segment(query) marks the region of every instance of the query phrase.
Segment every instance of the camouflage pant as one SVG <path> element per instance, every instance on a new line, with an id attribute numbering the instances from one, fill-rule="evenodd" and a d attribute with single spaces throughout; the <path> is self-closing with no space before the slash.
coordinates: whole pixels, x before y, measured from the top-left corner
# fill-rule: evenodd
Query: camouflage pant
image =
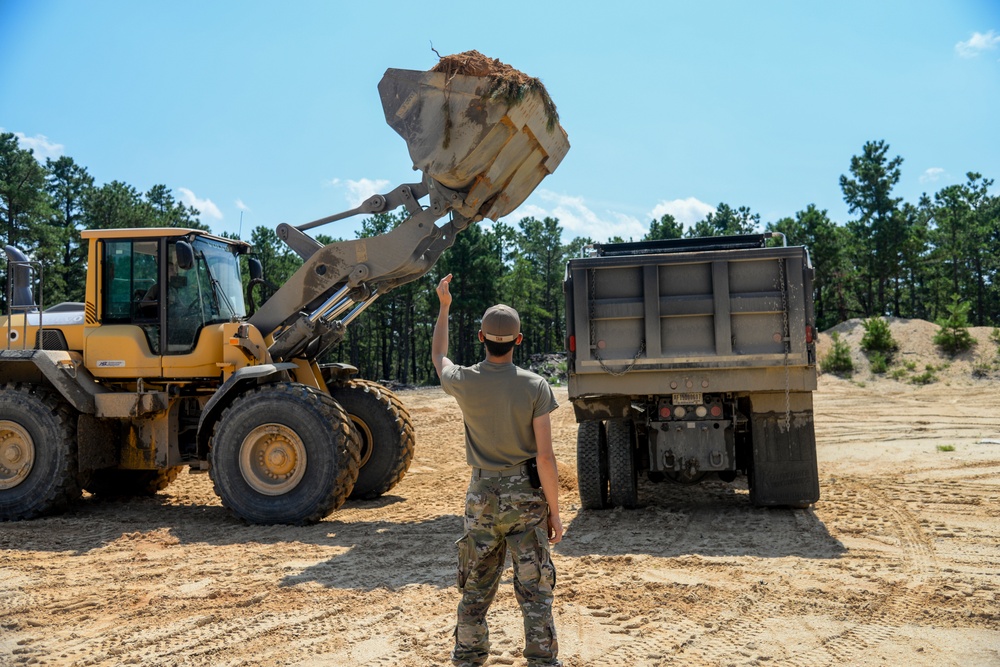
<path id="1" fill-rule="evenodd" d="M 552 610 L 555 570 L 550 557 L 547 535 L 548 507 L 541 489 L 533 489 L 526 474 L 513 476 L 472 479 L 467 493 L 465 511 L 465 534 L 457 543 L 459 554 L 458 585 L 463 594 L 458 609 L 455 647 L 451 658 L 456 665 L 482 665 L 489 655 L 489 634 L 486 613 L 496 594 L 508 548 L 512 554 L 514 590 L 523 615 L 525 638 L 524 656 L 530 666 L 557 666 L 561 664 L 556 658 L 558 649 Z"/>

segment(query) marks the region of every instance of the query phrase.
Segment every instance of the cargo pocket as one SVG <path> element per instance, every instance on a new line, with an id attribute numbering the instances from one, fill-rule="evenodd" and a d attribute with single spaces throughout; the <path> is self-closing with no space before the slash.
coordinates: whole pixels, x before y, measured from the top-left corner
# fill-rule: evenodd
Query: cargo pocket
<path id="1" fill-rule="evenodd" d="M 457 585 L 459 590 L 463 590 L 470 574 L 472 558 L 475 549 L 474 542 L 470 534 L 466 534 L 456 542 L 458 553 L 458 568 Z"/>
<path id="2" fill-rule="evenodd" d="M 536 588 L 541 592 L 551 592 L 555 584 L 555 570 L 547 546 L 547 526 L 543 523 L 523 533 L 512 537 L 514 542 L 510 545 L 513 553 L 517 579 L 520 584 L 532 588 Z"/>

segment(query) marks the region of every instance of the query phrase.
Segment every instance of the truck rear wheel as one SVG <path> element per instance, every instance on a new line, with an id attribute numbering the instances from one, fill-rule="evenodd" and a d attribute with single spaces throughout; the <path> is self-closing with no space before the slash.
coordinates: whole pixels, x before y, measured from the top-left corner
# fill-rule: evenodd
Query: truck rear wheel
<path id="1" fill-rule="evenodd" d="M 408 412 L 396 396 L 383 386 L 371 381 L 356 379 L 328 386 L 334 399 L 342 405 L 359 437 L 361 448 L 359 474 L 350 498 L 373 499 L 385 494 L 401 481 L 408 469 L 414 455 L 415 437 L 413 425 Z"/>
<path id="2" fill-rule="evenodd" d="M 635 448 L 635 431 L 632 422 L 626 419 L 608 420 L 607 427 L 609 483 L 610 489 L 610 505 L 628 508 L 633 508 L 638 504 L 636 455 Z"/>
<path id="3" fill-rule="evenodd" d="M 81 494 L 78 477 L 75 423 L 69 406 L 57 396 L 44 388 L 21 384 L 8 384 L 0 388 L 0 520 L 21 520 L 61 511 Z"/>
<path id="4" fill-rule="evenodd" d="M 609 499 L 608 450 L 606 430 L 603 421 L 583 421 L 578 425 L 577 444 L 577 467 L 578 487 L 582 507 L 586 509 L 603 509 L 609 507 Z"/>
<path id="5" fill-rule="evenodd" d="M 294 382 L 261 386 L 239 397 L 223 412 L 213 434 L 210 455 L 210 472 L 214 487 L 223 504 L 239 517 L 251 523 L 304 525 L 317 522 L 342 505 L 352 490 L 358 474 L 360 444 L 345 411 L 330 395 Z"/>
<path id="6" fill-rule="evenodd" d="M 107 498 L 139 496 L 144 497 L 149 497 L 166 488 L 177 478 L 183 466 L 176 466 L 160 470 L 142 470 L 104 469 L 92 472 L 89 479 L 84 485 L 84 490 L 98 496 Z"/>

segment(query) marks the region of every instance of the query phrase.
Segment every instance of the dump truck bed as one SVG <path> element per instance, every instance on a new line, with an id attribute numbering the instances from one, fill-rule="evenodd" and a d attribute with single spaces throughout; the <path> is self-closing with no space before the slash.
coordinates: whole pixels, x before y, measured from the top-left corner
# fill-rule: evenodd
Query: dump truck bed
<path id="1" fill-rule="evenodd" d="M 690 249 L 682 244 L 672 246 L 630 244 L 617 255 L 613 248 L 607 255 L 569 260 L 565 285 L 570 356 L 569 397 L 596 395 L 649 395 L 675 391 L 720 392 L 751 391 L 810 391 L 816 388 L 815 351 L 812 341 L 812 268 L 804 247 L 742 247 L 715 249 Z"/>

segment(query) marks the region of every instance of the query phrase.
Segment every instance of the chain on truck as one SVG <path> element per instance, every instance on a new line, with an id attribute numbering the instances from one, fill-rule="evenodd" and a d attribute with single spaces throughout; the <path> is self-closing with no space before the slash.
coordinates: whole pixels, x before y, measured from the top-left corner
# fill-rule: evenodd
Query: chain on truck
<path id="1" fill-rule="evenodd" d="M 769 234 L 595 245 L 590 256 L 569 260 L 565 283 L 569 360 L 568 389 L 578 423 L 577 452 L 578 484 L 582 506 L 593 509 L 638 505 L 638 473 L 645 472 L 650 480 L 694 484 L 709 478 L 731 483 L 744 474 L 751 502 L 759 506 L 805 507 L 819 499 L 812 396 L 817 381 L 812 292 L 813 270 L 805 247 L 787 247 L 781 234 Z M 771 237 L 781 237 L 781 246 L 768 247 Z"/>
<path id="2" fill-rule="evenodd" d="M 152 494 L 169 484 L 183 467 L 208 471 L 223 505 L 248 522 L 306 524 L 325 518 L 349 497 L 374 498 L 399 483 L 412 461 L 415 439 L 412 422 L 400 399 L 382 385 L 355 377 L 357 369 L 343 364 L 319 364 L 322 354 L 341 341 L 349 324 L 382 295 L 425 274 L 465 227 L 484 218 L 498 219 L 514 210 L 561 161 L 570 146 L 565 131 L 552 119 L 552 103 L 533 90 L 517 103 L 490 98 L 491 77 L 388 69 L 378 87 L 387 123 L 404 138 L 420 180 L 371 197 L 357 208 L 296 227 L 282 223 L 276 232 L 303 260 L 302 266 L 258 310 L 253 308 L 253 288 L 264 281 L 259 261 L 249 257 L 250 284 L 244 294 L 240 258 L 252 252 L 249 244 L 191 229 L 107 229 L 81 232 L 88 249 L 85 301 L 43 308 L 43 269 L 17 247 L 7 246 L 8 314 L 0 323 L 8 342 L 0 354 L 0 520 L 26 519 L 65 509 L 86 491 L 98 495 Z M 351 216 L 389 211 L 403 207 L 405 219 L 386 235 L 322 245 L 306 233 L 309 229 Z"/>

